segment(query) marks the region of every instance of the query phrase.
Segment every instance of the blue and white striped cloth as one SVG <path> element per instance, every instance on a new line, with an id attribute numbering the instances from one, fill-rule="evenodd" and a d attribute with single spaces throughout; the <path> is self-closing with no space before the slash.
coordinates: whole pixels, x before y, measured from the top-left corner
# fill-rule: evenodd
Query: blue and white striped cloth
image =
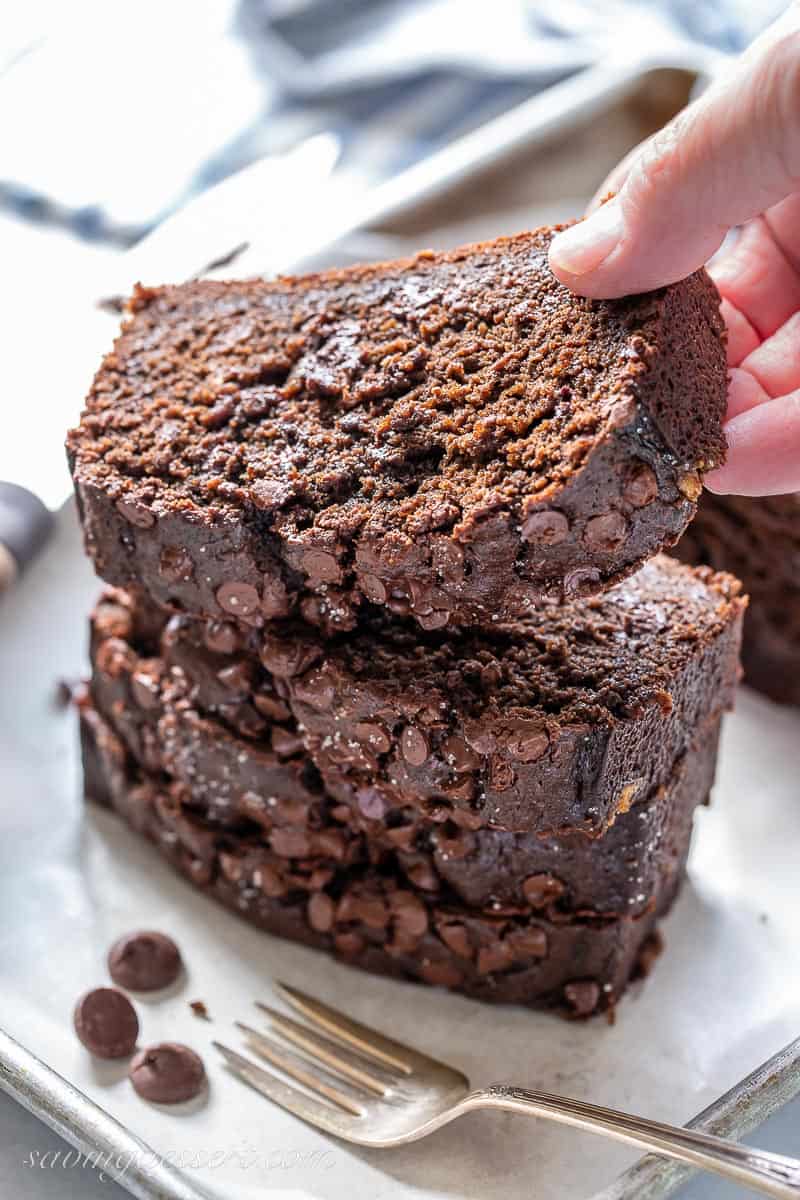
<path id="1" fill-rule="evenodd" d="M 736 53 L 784 7 L 784 0 L 452 0 L 138 0 L 136 5 L 109 4 L 107 0 L 41 0 L 43 25 L 21 21 L 22 6 L 10 5 L 0 17 L 0 205 L 27 217 L 67 225 L 82 236 L 126 244 L 137 239 L 190 196 L 263 155 L 282 151 L 317 131 L 330 130 L 338 136 L 341 165 L 360 174 L 366 186 L 386 178 L 544 88 L 596 62 L 689 44 L 722 53 Z"/>

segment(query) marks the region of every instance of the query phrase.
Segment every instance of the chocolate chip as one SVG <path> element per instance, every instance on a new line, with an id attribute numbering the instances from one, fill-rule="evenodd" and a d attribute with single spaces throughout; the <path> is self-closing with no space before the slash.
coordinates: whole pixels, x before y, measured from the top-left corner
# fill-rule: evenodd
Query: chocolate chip
<path id="1" fill-rule="evenodd" d="M 563 513 L 554 509 L 546 509 L 532 511 L 525 519 L 521 528 L 521 535 L 524 540 L 535 545 L 544 546 L 550 546 L 558 544 L 566 538 L 569 532 L 569 521 Z"/>
<path id="2" fill-rule="evenodd" d="M 161 551 L 159 558 L 159 572 L 164 579 L 171 583 L 190 582 L 194 575 L 194 564 L 188 552 L 183 547 L 165 546 Z"/>
<path id="3" fill-rule="evenodd" d="M 442 941 L 456 954 L 464 958 L 471 959 L 473 955 L 473 950 L 468 931 L 464 925 L 455 921 L 437 921 L 437 931 Z"/>
<path id="4" fill-rule="evenodd" d="M 353 931 L 344 931 L 334 935 L 334 946 L 337 953 L 342 957 L 346 959 L 352 959 L 358 956 L 363 950 L 365 946 L 364 939 L 357 933 Z"/>
<path id="5" fill-rule="evenodd" d="M 309 843 L 305 832 L 287 829 L 274 829 L 269 836 L 269 845 L 274 852 L 283 858 L 301 858 L 306 857 L 309 851 Z"/>
<path id="6" fill-rule="evenodd" d="M 534 908 L 542 908 L 559 900 L 565 893 L 565 886 L 561 880 L 548 873 L 538 873 L 528 877 L 521 883 L 521 890 L 526 902 Z"/>
<path id="7" fill-rule="evenodd" d="M 466 742 L 463 738 L 453 735 L 444 740 L 441 746 L 442 753 L 447 763 L 454 771 L 458 773 L 476 769 L 480 764 L 480 759 L 478 755 Z"/>
<path id="8" fill-rule="evenodd" d="M 359 582 L 362 590 L 367 599 L 376 604 L 384 604 L 387 597 L 387 591 L 382 581 L 374 575 L 364 575 L 359 577 Z"/>
<path id="9" fill-rule="evenodd" d="M 428 915 L 425 906 L 413 893 L 404 891 L 397 891 L 390 898 L 390 906 L 394 916 L 398 932 L 408 938 L 419 939 L 426 933 L 428 926 Z"/>
<path id="10" fill-rule="evenodd" d="M 353 916 L 369 928 L 380 930 L 386 928 L 389 921 L 389 912 L 382 896 L 376 895 L 364 895 L 353 898 Z"/>
<path id="11" fill-rule="evenodd" d="M 202 1000 L 196 1000 L 189 1002 L 189 1006 L 194 1015 L 205 1020 L 211 1020 L 207 1007 Z"/>
<path id="12" fill-rule="evenodd" d="M 479 948 L 476 963 L 478 972 L 483 975 L 501 971 L 508 969 L 513 964 L 513 953 L 510 945 L 504 940 L 499 939 Z"/>
<path id="13" fill-rule="evenodd" d="M 287 705 L 277 697 L 258 692 L 253 697 L 253 702 L 258 712 L 271 721 L 280 722 L 289 720 L 291 713 Z"/>
<path id="14" fill-rule="evenodd" d="M 439 882 L 437 875 L 431 866 L 424 862 L 420 862 L 408 868 L 407 873 L 409 880 L 416 886 L 425 891 L 434 891 L 438 890 Z"/>
<path id="15" fill-rule="evenodd" d="M 129 1071 L 129 1077 L 135 1090 L 142 1098 L 155 1103 L 168 1104 L 179 1103 L 193 1099 L 203 1091 L 207 1082 L 205 1069 L 201 1059 L 190 1047 L 177 1043 L 163 1043 L 141 1050 L 132 1060 Z"/>
<path id="16" fill-rule="evenodd" d="M 433 986 L 440 986 L 454 988 L 459 986 L 463 978 L 460 970 L 453 964 L 445 962 L 436 962 L 424 960 L 419 965 L 419 974 L 426 982 Z"/>
<path id="17" fill-rule="evenodd" d="M 566 984 L 564 988 L 564 997 L 576 1016 L 587 1016 L 594 1012 L 600 999 L 600 986 L 593 980 L 578 980 Z"/>
<path id="18" fill-rule="evenodd" d="M 369 722 L 360 722 L 355 725 L 354 731 L 359 741 L 368 745 L 371 750 L 378 754 L 387 753 L 391 746 L 391 741 L 385 729 L 380 724 Z"/>
<path id="19" fill-rule="evenodd" d="M 467 803 L 475 798 L 477 791 L 476 780 L 471 776 L 457 776 L 455 780 L 444 784 L 443 789 L 449 802 L 457 804 Z"/>
<path id="20" fill-rule="evenodd" d="M 545 729 L 526 726 L 520 722 L 519 726 L 510 730 L 504 739 L 505 748 L 510 755 L 522 762 L 527 763 L 538 761 L 547 751 L 549 744 L 549 739 Z"/>
<path id="21" fill-rule="evenodd" d="M 112 979 L 118 986 L 134 991 L 149 991 L 167 987 L 177 979 L 182 969 L 182 962 L 179 950 L 174 941 L 164 934 L 154 931 L 139 931 L 120 937 L 112 946 L 108 955 L 108 968 Z"/>
<path id="22" fill-rule="evenodd" d="M 227 622 L 212 620 L 205 624 L 203 632 L 203 639 L 206 646 L 211 652 L 229 655 L 237 649 L 239 640 L 238 635 L 234 627 Z"/>
<path id="23" fill-rule="evenodd" d="M 216 596 L 217 601 L 222 609 L 231 614 L 240 617 L 250 617 L 258 611 L 260 602 L 258 591 L 252 585 L 242 581 L 230 581 L 224 583 L 217 589 Z"/>
<path id="24" fill-rule="evenodd" d="M 116 1059 L 126 1057 L 134 1051 L 139 1031 L 139 1022 L 135 1011 L 129 999 L 121 992 L 113 988 L 101 987 L 89 991 L 77 1002 L 73 1016 L 75 1032 L 82 1043 L 93 1055 L 105 1059 Z"/>
<path id="25" fill-rule="evenodd" d="M 505 942 L 511 948 L 514 960 L 533 958 L 537 959 L 546 957 L 548 950 L 548 938 L 545 930 L 538 925 L 530 925 L 516 928 L 506 935 Z"/>
<path id="26" fill-rule="evenodd" d="M 277 868 L 271 865 L 265 864 L 254 872 L 252 877 L 254 885 L 265 895 L 270 898 L 277 898 L 285 894 L 287 890 L 287 885 Z"/>
<path id="27" fill-rule="evenodd" d="M 292 757 L 303 749 L 303 741 L 301 735 L 276 725 L 271 732 L 271 741 L 273 750 L 282 758 Z"/>
<path id="28" fill-rule="evenodd" d="M 611 511 L 591 518 L 586 524 L 583 535 L 584 544 L 589 548 L 595 551 L 610 552 L 618 548 L 625 538 L 627 533 L 627 522 L 620 512 Z"/>
<path id="29" fill-rule="evenodd" d="M 623 497 L 630 505 L 637 508 L 647 506 L 658 496 L 658 485 L 655 473 L 648 465 L 642 464 L 631 473 L 624 486 Z"/>
<path id="30" fill-rule="evenodd" d="M 406 762 L 413 766 L 421 766 L 427 759 L 429 752 L 428 742 L 424 734 L 413 726 L 407 726 L 402 733 L 401 742 L 401 752 Z"/>
<path id="31" fill-rule="evenodd" d="M 132 500 L 121 499 L 116 502 L 116 507 L 120 514 L 131 524 L 140 529 L 150 528 L 155 524 L 156 518 L 150 509 L 140 502 Z"/>
<path id="32" fill-rule="evenodd" d="M 313 586 L 320 583 L 338 583 L 342 577 L 338 562 L 333 554 L 317 549 L 309 549 L 304 552 L 302 558 L 302 566 L 308 577 L 309 583 Z"/>
<path id="33" fill-rule="evenodd" d="M 283 639 L 270 635 L 264 635 L 259 652 L 262 663 L 269 672 L 280 678 L 291 678 L 305 671 L 321 655 L 321 649 L 310 642 L 299 638 Z"/>
<path id="34" fill-rule="evenodd" d="M 332 679 L 326 671 L 320 669 L 308 673 L 294 685 L 294 694 L 296 698 L 318 710 L 325 710 L 331 707 L 335 693 L 335 687 Z"/>
<path id="35" fill-rule="evenodd" d="M 315 856 L 326 858 L 331 858 L 338 862 L 344 861 L 348 848 L 348 839 L 345 832 L 337 830 L 321 830 L 311 833 L 311 853 Z"/>
<path id="36" fill-rule="evenodd" d="M 307 909 L 308 921 L 312 928 L 318 932 L 327 933 L 333 926 L 335 910 L 334 901 L 323 891 L 310 896 Z"/>

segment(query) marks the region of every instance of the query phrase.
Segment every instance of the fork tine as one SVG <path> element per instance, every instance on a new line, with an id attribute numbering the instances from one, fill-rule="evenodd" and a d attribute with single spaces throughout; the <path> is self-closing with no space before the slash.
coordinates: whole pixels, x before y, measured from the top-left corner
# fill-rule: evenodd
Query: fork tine
<path id="1" fill-rule="evenodd" d="M 309 1061 L 270 1037 L 253 1029 L 242 1023 L 236 1022 L 237 1027 L 243 1031 L 248 1038 L 252 1049 L 261 1057 L 298 1082 L 338 1107 L 355 1116 L 362 1116 L 363 1108 L 355 1097 L 348 1096 L 332 1083 L 328 1083 L 324 1077 L 333 1078 L 328 1072 L 318 1067 L 308 1069 L 313 1065 Z"/>
<path id="2" fill-rule="evenodd" d="M 347 1079 L 374 1094 L 384 1096 L 389 1089 L 389 1076 L 383 1081 L 364 1069 L 367 1064 L 367 1060 L 312 1029 L 274 1010 L 258 1000 L 255 1005 L 268 1016 L 272 1026 L 279 1035 L 296 1046 L 313 1061 L 320 1062 L 333 1073 Z M 374 1064 L 379 1071 L 385 1069 Z M 350 1054 L 347 1059 L 343 1054 Z"/>
<path id="3" fill-rule="evenodd" d="M 411 1049 L 351 1019 L 339 1011 L 280 981 L 274 981 L 274 985 L 288 1004 L 339 1041 L 358 1050 L 369 1058 L 385 1064 L 407 1075 L 412 1074 L 413 1068 L 410 1061 L 415 1055 Z"/>
<path id="4" fill-rule="evenodd" d="M 345 1133 L 342 1123 L 343 1119 L 351 1116 L 350 1112 L 338 1109 L 329 1104 L 320 1102 L 286 1082 L 269 1069 L 259 1066 L 230 1048 L 217 1041 L 212 1041 L 213 1046 L 220 1052 L 235 1075 L 263 1095 L 296 1116 L 309 1123 L 341 1136 Z"/>

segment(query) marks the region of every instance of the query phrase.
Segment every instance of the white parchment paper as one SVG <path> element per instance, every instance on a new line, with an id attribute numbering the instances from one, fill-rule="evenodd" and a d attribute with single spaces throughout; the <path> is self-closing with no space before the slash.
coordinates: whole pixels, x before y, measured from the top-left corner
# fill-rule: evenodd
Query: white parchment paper
<path id="1" fill-rule="evenodd" d="M 800 716 L 744 691 L 726 728 L 713 807 L 697 814 L 690 881 L 664 929 L 667 945 L 650 978 L 622 1001 L 613 1027 L 601 1020 L 576 1024 L 519 1009 L 488 1007 L 433 989 L 377 979 L 251 929 L 180 880 L 112 815 L 82 808 L 74 715 L 53 705 L 56 681 L 85 671 L 86 614 L 98 587 L 82 557 L 74 513 L 66 509 L 54 544 L 0 613 L 0 1024 L 160 1152 L 180 1159 L 211 1194 L 242 1200 L 268 1195 L 339 1200 L 446 1197 L 566 1200 L 588 1196 L 613 1178 L 636 1154 L 597 1138 L 508 1115 L 475 1114 L 406 1150 L 370 1152 L 336 1143 L 279 1110 L 228 1075 L 210 1044 L 213 1037 L 238 1046 L 233 1020 L 258 1021 L 253 999 L 272 1001 L 270 978 L 283 978 L 462 1068 L 476 1085 L 498 1080 L 552 1090 L 682 1123 L 800 1031 L 799 788 Z M 122 1065 L 94 1063 L 71 1033 L 71 1009 L 81 990 L 108 982 L 104 955 L 116 935 L 142 925 L 165 930 L 177 938 L 188 966 L 187 977 L 166 997 L 136 1000 L 144 1041 L 183 1040 L 203 1054 L 212 1081 L 207 1103 L 179 1111 L 150 1107 L 133 1094 Z M 188 1007 L 194 998 L 205 1001 L 213 1021 L 198 1020 Z"/>

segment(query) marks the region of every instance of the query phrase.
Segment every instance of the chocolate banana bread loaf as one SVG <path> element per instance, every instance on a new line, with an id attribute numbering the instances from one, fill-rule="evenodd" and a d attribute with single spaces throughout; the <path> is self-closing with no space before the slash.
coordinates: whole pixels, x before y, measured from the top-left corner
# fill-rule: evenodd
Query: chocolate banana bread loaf
<path id="1" fill-rule="evenodd" d="M 800 494 L 752 498 L 703 494 L 696 518 L 676 548 L 675 554 L 685 562 L 707 564 L 716 569 L 730 571 L 739 577 L 750 599 L 743 630 L 742 654 L 745 682 L 780 703 L 800 705 Z"/>
<path id="2" fill-rule="evenodd" d="M 69 434 L 68 448 L 87 545 L 100 575 L 112 583 L 144 587 L 157 601 L 202 617 L 231 618 L 253 627 L 296 614 L 329 633 L 353 628 L 365 601 L 412 618 L 426 631 L 527 617 L 543 597 L 598 592 L 631 572 L 661 547 L 673 545 L 695 511 L 702 473 L 722 461 L 726 376 L 723 328 L 715 288 L 704 271 L 652 294 L 605 302 L 577 298 L 555 280 L 547 264 L 550 228 L 442 254 L 273 282 L 201 282 L 136 292 L 124 330 L 95 378 L 80 425 Z"/>
<path id="3" fill-rule="evenodd" d="M 262 720 L 262 728 L 238 737 L 223 723 L 228 704 L 215 705 L 219 693 L 230 698 L 231 677 L 241 679 L 241 665 L 192 642 L 186 636 L 192 624 L 174 619 L 154 639 L 153 616 L 123 593 L 110 591 L 101 600 L 92 619 L 92 700 L 139 766 L 154 773 L 162 772 L 183 785 L 192 811 L 226 829 L 254 828 L 274 849 L 328 845 L 331 856 L 348 856 L 354 837 L 363 835 L 371 862 L 377 864 L 390 855 L 414 885 L 429 893 L 445 883 L 468 905 L 554 906 L 558 911 L 612 914 L 637 913 L 651 906 L 662 875 L 679 869 L 688 848 L 694 808 L 707 799 L 713 781 L 720 711 L 710 704 L 691 748 L 676 759 L 664 784 L 632 794 L 603 838 L 593 839 L 580 830 L 548 836 L 481 828 L 463 810 L 451 810 L 444 802 L 427 814 L 398 794 L 390 807 L 376 806 L 373 797 L 353 790 L 338 800 L 327 795 L 303 745 L 302 734 L 288 709 Z"/>
<path id="4" fill-rule="evenodd" d="M 553 1008 L 580 1018 L 613 1006 L 632 977 L 649 964 L 658 946 L 655 930 L 657 919 L 668 910 L 680 883 L 680 870 L 664 875 L 650 907 L 638 916 L 570 918 L 538 911 L 494 908 L 486 911 L 462 905 L 445 887 L 433 895 L 412 887 L 400 871 L 352 861 L 332 864 L 311 849 L 300 858 L 291 852 L 278 853 L 250 832 L 223 828 L 183 808 L 183 788 L 163 775 L 142 771 L 88 699 L 82 702 L 81 727 L 87 797 L 114 808 L 191 882 L 247 920 L 274 934 L 330 951 L 344 961 L 376 973 L 448 987 L 483 1000 Z"/>

